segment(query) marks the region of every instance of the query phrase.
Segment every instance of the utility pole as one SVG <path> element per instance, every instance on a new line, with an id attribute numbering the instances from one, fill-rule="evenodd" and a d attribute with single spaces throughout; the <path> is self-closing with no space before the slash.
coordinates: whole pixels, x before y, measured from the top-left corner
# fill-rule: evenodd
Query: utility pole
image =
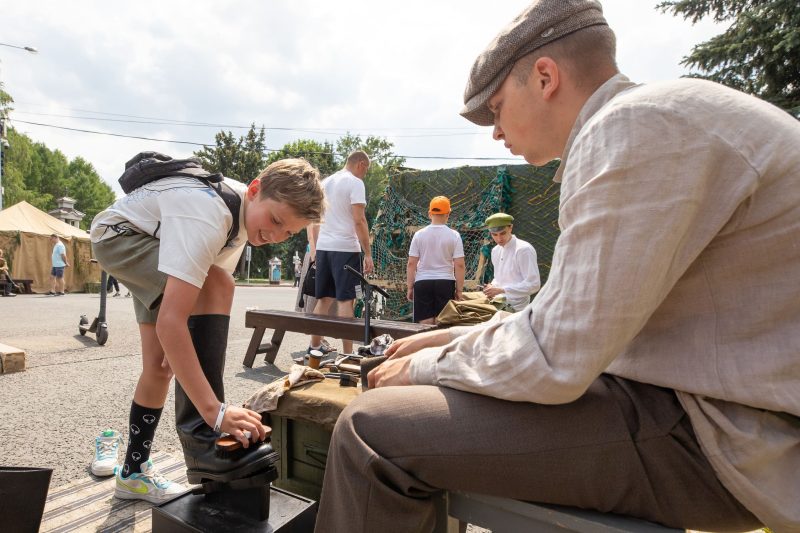
<path id="1" fill-rule="evenodd" d="M 4 165 L 3 150 L 9 148 L 9 144 L 6 137 L 7 117 L 5 108 L 0 107 L 0 211 L 3 211 L 3 200 L 4 192 L 2 184 L 3 169 Z M 36 48 L 28 46 L 18 46 L 5 43 L 0 43 L 0 46 L 2 46 L 24 50 L 34 54 L 39 53 Z"/>

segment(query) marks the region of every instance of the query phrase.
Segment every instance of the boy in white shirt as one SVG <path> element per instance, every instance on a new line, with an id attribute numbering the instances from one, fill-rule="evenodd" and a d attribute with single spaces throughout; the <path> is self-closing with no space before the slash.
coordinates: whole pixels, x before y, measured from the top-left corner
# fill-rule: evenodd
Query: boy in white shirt
<path id="1" fill-rule="evenodd" d="M 416 323 L 433 324 L 435 319 L 450 299 L 461 300 L 464 282 L 465 264 L 462 238 L 459 233 L 447 226 L 451 208 L 449 199 L 443 196 L 437 196 L 431 200 L 429 207 L 430 224 L 415 233 L 410 246 L 407 267 L 407 299 L 414 302 L 413 318 Z"/>
<path id="2" fill-rule="evenodd" d="M 268 166 L 249 186 L 203 170 L 198 159 L 177 160 L 154 152 L 143 152 L 127 163 L 121 181 L 131 179 L 136 187 L 94 218 L 90 232 L 93 252 L 101 266 L 130 289 L 141 334 L 143 367 L 131 404 L 128 449 L 125 460 L 116 471 L 116 497 L 127 499 L 143 499 L 159 505 L 186 490 L 158 474 L 149 458 L 155 432 L 174 372 L 176 378 L 175 397 L 176 425 L 186 461 L 189 482 L 230 481 L 264 468 L 273 456 L 271 446 L 262 442 L 266 437 L 259 413 L 224 403 L 223 374 L 234 282 L 231 274 L 247 241 L 256 246 L 281 242 L 321 217 L 324 203 L 318 170 L 302 159 L 281 160 Z M 92 471 L 102 475 L 114 474 L 114 468 L 99 468 L 115 461 L 120 435 L 110 430 L 98 437 Z M 223 431 L 241 442 L 248 453 L 235 459 L 217 457 L 214 443 Z"/>
<path id="3" fill-rule="evenodd" d="M 492 282 L 484 287 L 483 291 L 488 298 L 504 297 L 508 305 L 516 311 L 521 311 L 530 303 L 531 295 L 536 293 L 540 288 L 540 277 L 535 250 L 531 244 L 513 235 L 513 217 L 505 213 L 495 213 L 486 219 L 487 228 L 492 238 L 497 245 L 492 249 L 491 254 L 494 276 Z"/>

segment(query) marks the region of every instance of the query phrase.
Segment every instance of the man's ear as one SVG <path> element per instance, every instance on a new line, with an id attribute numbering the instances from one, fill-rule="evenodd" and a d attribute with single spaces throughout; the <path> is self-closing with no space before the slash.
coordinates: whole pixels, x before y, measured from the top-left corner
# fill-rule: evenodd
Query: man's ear
<path id="1" fill-rule="evenodd" d="M 537 89 L 541 91 L 543 99 L 548 100 L 552 98 L 560 86 L 561 80 L 559 67 L 557 63 L 549 57 L 545 56 L 538 59 L 534 65 L 534 73 L 536 77 L 538 85 Z"/>

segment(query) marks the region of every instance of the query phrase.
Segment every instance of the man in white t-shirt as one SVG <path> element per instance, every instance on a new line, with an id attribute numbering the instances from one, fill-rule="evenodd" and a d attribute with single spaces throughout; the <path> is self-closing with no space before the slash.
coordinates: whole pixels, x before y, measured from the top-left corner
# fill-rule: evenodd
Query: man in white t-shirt
<path id="1" fill-rule="evenodd" d="M 374 269 L 369 240 L 369 231 L 365 215 L 366 193 L 363 181 L 370 166 L 369 156 L 364 151 L 355 151 L 349 155 L 344 168 L 323 180 L 322 184 L 328 205 L 323 222 L 309 233 L 309 239 L 313 241 L 312 249 L 316 249 L 316 305 L 313 313 L 344 317 L 353 317 L 354 302 L 359 281 L 353 274 L 343 268 L 346 264 L 367 275 Z M 308 351 L 322 348 L 322 337 L 313 335 Z M 352 340 L 342 339 L 343 353 L 352 353 Z M 361 256 L 364 252 L 363 271 Z"/>
<path id="2" fill-rule="evenodd" d="M 518 238 L 513 235 L 513 216 L 503 213 L 495 213 L 486 219 L 487 228 L 492 238 L 497 245 L 493 248 L 491 253 L 494 277 L 491 283 L 485 286 L 483 291 L 489 298 L 504 297 L 507 304 L 516 311 L 520 311 L 530 303 L 531 295 L 536 293 L 540 288 L 540 277 L 535 250 L 531 244 Z"/>
<path id="3" fill-rule="evenodd" d="M 442 196 L 437 196 L 430 201 L 429 214 L 431 224 L 414 233 L 410 246 L 407 267 L 407 296 L 409 301 L 413 301 L 413 313 L 414 323 L 434 324 L 437 317 L 450 299 L 461 300 L 464 282 L 465 264 L 463 244 L 460 234 L 447 226 L 451 208 L 449 198 Z"/>

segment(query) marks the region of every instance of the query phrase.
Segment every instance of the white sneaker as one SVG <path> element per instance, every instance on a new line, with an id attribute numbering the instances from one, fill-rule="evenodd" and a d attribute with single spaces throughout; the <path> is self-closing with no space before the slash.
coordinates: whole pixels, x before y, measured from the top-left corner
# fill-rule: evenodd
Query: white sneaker
<path id="1" fill-rule="evenodd" d="M 115 430 L 107 429 L 95 438 L 95 455 L 91 465 L 91 472 L 97 476 L 110 476 L 114 474 L 114 470 L 117 464 L 117 459 L 118 453 L 122 440 L 121 434 Z"/>
<path id="2" fill-rule="evenodd" d="M 151 459 L 141 465 L 142 473 L 132 473 L 129 477 L 124 477 L 121 468 L 117 469 L 116 479 L 115 497 L 123 499 L 141 499 L 157 505 L 167 502 L 189 491 L 189 489 L 178 483 L 170 481 L 159 473 L 153 464 Z"/>

